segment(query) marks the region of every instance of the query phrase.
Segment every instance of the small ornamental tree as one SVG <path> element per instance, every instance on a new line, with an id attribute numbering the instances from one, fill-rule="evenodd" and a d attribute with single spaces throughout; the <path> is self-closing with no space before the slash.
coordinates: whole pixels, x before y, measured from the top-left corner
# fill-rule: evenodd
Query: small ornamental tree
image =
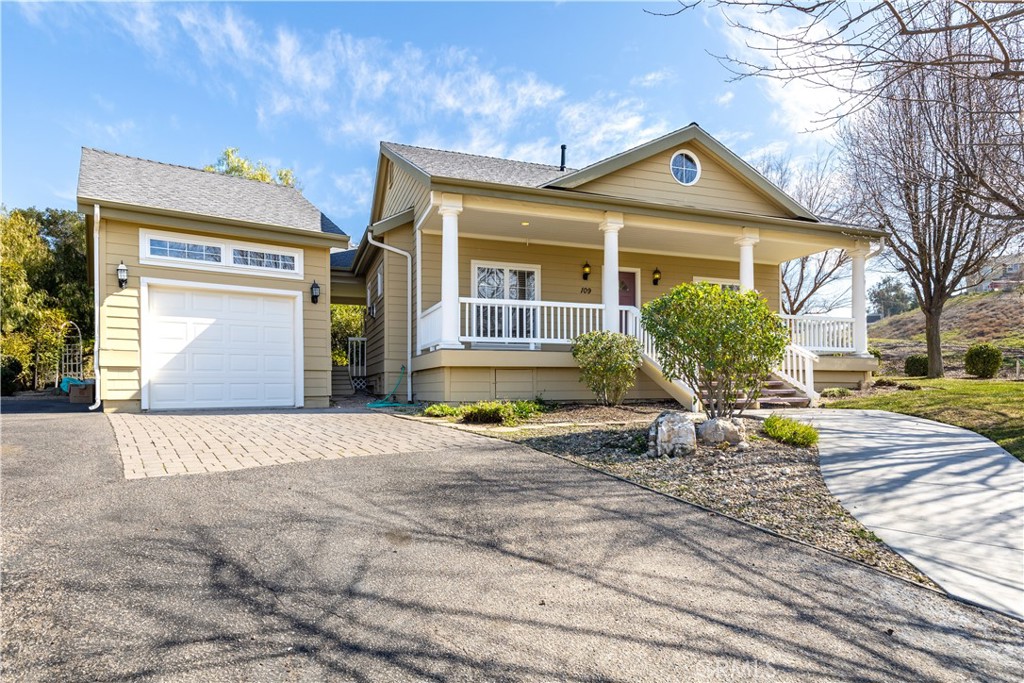
<path id="1" fill-rule="evenodd" d="M 581 381 L 592 390 L 600 404 L 615 406 L 620 404 L 634 384 L 636 370 L 641 364 L 640 342 L 634 337 L 614 332 L 602 331 L 595 331 L 581 335 L 574 340 L 572 346 L 572 355 L 579 365 Z"/>
<path id="2" fill-rule="evenodd" d="M 682 284 L 643 307 L 643 325 L 652 338 L 666 379 L 683 381 L 705 398 L 702 403 L 709 418 L 728 417 L 741 414 L 746 403 L 743 396 L 752 402 L 758 398 L 764 383 L 779 366 L 789 339 L 786 326 L 756 291 L 739 293 L 712 283 Z"/>

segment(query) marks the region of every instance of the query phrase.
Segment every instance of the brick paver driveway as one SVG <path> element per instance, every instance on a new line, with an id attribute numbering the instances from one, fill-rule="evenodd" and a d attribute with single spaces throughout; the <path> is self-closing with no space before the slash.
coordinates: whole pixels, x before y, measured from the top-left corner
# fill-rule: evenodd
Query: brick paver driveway
<path id="1" fill-rule="evenodd" d="M 127 479 L 185 474 L 219 472 L 271 465 L 352 457 L 452 449 L 479 445 L 484 437 L 416 422 L 369 410 L 268 410 L 141 414 L 109 413 Z"/>

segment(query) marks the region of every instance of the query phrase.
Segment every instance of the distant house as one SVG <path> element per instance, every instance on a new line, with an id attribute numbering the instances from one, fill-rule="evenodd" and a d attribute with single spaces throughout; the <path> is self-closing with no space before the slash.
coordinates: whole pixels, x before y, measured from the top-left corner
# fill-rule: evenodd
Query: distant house
<path id="1" fill-rule="evenodd" d="M 976 285 L 969 287 L 967 291 L 974 293 L 1011 290 L 1024 283 L 1024 253 L 1005 255 L 991 260 L 983 266 L 979 274 L 979 280 Z"/>

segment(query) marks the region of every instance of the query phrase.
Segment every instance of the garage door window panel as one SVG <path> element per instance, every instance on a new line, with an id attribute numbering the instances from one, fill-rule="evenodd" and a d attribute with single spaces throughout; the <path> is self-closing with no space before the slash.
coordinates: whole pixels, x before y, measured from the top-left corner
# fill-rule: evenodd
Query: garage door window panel
<path id="1" fill-rule="evenodd" d="M 140 232 L 140 262 L 145 264 L 213 271 L 295 279 L 303 278 L 303 267 L 302 250 L 231 240 L 162 232 L 143 228 Z"/>

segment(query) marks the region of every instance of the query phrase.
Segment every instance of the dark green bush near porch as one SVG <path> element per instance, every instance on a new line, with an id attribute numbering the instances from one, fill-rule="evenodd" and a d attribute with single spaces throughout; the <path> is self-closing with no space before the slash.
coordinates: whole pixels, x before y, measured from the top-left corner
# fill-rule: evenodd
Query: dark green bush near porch
<path id="1" fill-rule="evenodd" d="M 1003 361 L 1003 355 L 1001 349 L 990 343 L 981 343 L 970 346 L 965 356 L 965 369 L 968 374 L 985 379 L 993 378 L 998 373 Z"/>
<path id="2" fill-rule="evenodd" d="M 771 415 L 764 421 L 763 426 L 765 433 L 774 440 L 798 447 L 808 447 L 817 443 L 819 434 L 816 429 L 812 426 L 797 422 L 789 418 L 785 418 L 778 415 Z"/>
<path id="3" fill-rule="evenodd" d="M 599 404 L 615 406 L 621 404 L 629 390 L 634 385 L 636 372 L 641 364 L 640 343 L 635 337 L 615 332 L 603 331 L 595 331 L 581 335 L 574 340 L 572 346 L 572 355 L 580 367 L 580 379 L 592 390 Z"/>
<path id="4" fill-rule="evenodd" d="M 921 354 L 915 354 L 907 357 L 904 366 L 904 371 L 905 375 L 913 377 L 923 377 L 928 375 L 928 356 Z"/>

